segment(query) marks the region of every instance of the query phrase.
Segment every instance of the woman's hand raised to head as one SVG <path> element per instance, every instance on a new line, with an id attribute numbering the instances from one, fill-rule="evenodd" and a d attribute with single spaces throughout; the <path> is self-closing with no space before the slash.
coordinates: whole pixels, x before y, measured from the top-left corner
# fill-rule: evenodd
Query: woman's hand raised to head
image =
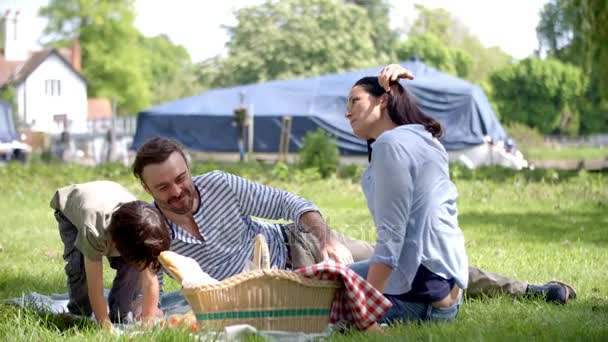
<path id="1" fill-rule="evenodd" d="M 405 68 L 398 64 L 391 64 L 384 67 L 381 71 L 379 77 L 379 82 L 382 87 L 388 92 L 390 91 L 390 83 L 396 81 L 397 81 L 401 78 L 406 78 L 411 80 L 415 79 L 414 78 L 413 74 Z"/>

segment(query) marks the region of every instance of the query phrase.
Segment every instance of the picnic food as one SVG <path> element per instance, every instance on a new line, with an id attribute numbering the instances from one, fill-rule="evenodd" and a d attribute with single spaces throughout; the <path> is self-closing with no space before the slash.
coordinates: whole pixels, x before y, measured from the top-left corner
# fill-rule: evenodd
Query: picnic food
<path id="1" fill-rule="evenodd" d="M 158 257 L 159 262 L 162 264 L 166 271 L 172 275 L 174 279 L 181 283 L 184 277 L 183 271 L 180 268 L 180 261 L 179 257 L 182 257 L 178 254 L 170 251 L 162 251 Z"/>
<path id="2" fill-rule="evenodd" d="M 200 266 L 193 258 L 186 257 L 174 252 L 168 251 L 162 251 L 159 256 L 158 259 L 168 273 L 179 282 L 181 283 L 182 287 L 187 288 L 195 287 L 200 285 L 217 283 L 219 282 L 201 270 Z"/>
<path id="3" fill-rule="evenodd" d="M 173 328 L 177 328 L 181 329 L 185 331 L 198 332 L 199 328 L 199 325 L 192 310 L 191 310 L 183 314 L 176 314 L 170 315 L 167 319 L 160 322 L 160 326 L 163 327 Z"/>

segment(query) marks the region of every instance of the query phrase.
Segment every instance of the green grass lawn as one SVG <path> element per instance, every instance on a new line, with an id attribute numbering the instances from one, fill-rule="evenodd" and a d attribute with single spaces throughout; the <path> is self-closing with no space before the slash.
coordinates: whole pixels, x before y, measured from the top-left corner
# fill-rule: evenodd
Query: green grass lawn
<path id="1" fill-rule="evenodd" d="M 466 237 L 470 262 L 482 268 L 535 283 L 543 283 L 552 279 L 560 279 L 572 283 L 578 290 L 578 300 L 564 306 L 504 297 L 466 300 L 457 320 L 450 325 L 399 325 L 388 329 L 389 336 L 395 339 L 436 340 L 593 340 L 608 341 L 608 178 L 607 174 L 546 171 L 537 170 L 518 173 L 497 169 L 489 169 L 472 172 L 454 168 L 453 175 L 460 194 L 459 205 L 460 222 Z M 60 238 L 48 203 L 55 189 L 69 183 L 100 179 L 115 180 L 125 185 L 144 200 L 149 200 L 128 170 L 114 165 L 91 168 L 33 163 L 29 166 L 11 165 L 0 167 L 0 212 L 4 214 L 0 226 L 0 298 L 10 298 L 34 291 L 42 294 L 61 293 L 66 291 Z M 349 179 L 319 180 L 309 174 L 250 166 L 241 170 L 247 177 L 297 193 L 314 202 L 321 208 L 333 228 L 359 238 L 374 239 L 373 224 L 357 182 Z M 0 304 L 0 340 L 17 341 L 32 340 L 39 341 L 82 340 L 95 341 L 116 340 L 114 336 L 100 331 L 90 324 L 67 325 L 63 320 Z M 189 340 L 191 336 L 173 331 L 158 330 L 126 340 Z M 331 336 L 335 340 L 386 340 L 386 336 L 369 336 L 358 333 Z M 195 169 L 200 173 L 215 166 L 197 165 Z M 112 274 L 106 271 L 106 286 L 110 286 Z M 170 281 L 166 290 L 178 289 L 177 285 Z"/>
<path id="2" fill-rule="evenodd" d="M 530 161 L 551 160 L 605 160 L 608 156 L 608 148 L 592 147 L 588 146 L 572 147 L 548 146 L 550 145 L 541 144 L 543 145 L 521 147 L 525 158 Z"/>

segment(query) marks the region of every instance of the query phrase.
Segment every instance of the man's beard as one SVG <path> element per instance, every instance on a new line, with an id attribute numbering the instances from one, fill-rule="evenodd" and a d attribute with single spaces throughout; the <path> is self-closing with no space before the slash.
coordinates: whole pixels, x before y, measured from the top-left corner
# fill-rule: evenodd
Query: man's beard
<path id="1" fill-rule="evenodd" d="M 183 189 L 182 193 L 179 198 L 172 198 L 167 201 L 164 206 L 166 210 L 179 215 L 184 215 L 190 213 L 193 207 L 194 202 L 191 189 Z M 179 204 L 179 207 L 174 206 L 175 204 Z M 173 201 L 173 205 L 171 204 Z"/>

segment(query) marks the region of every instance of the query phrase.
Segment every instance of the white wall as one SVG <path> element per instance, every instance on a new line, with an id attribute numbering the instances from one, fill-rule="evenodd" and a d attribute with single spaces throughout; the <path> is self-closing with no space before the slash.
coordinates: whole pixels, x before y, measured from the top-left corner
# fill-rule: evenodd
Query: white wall
<path id="1" fill-rule="evenodd" d="M 51 133 L 60 133 L 63 128 L 54 121 L 54 115 L 66 114 L 68 119 L 71 123 L 69 127 L 70 131 L 76 133 L 83 133 L 87 131 L 87 113 L 88 109 L 86 83 L 73 72 L 58 56 L 51 53 L 29 76 L 17 89 L 18 107 L 19 116 L 26 124 L 31 125 L 33 130 Z M 61 84 L 61 95 L 49 95 L 45 93 L 45 84 L 46 80 L 59 80 Z"/>

